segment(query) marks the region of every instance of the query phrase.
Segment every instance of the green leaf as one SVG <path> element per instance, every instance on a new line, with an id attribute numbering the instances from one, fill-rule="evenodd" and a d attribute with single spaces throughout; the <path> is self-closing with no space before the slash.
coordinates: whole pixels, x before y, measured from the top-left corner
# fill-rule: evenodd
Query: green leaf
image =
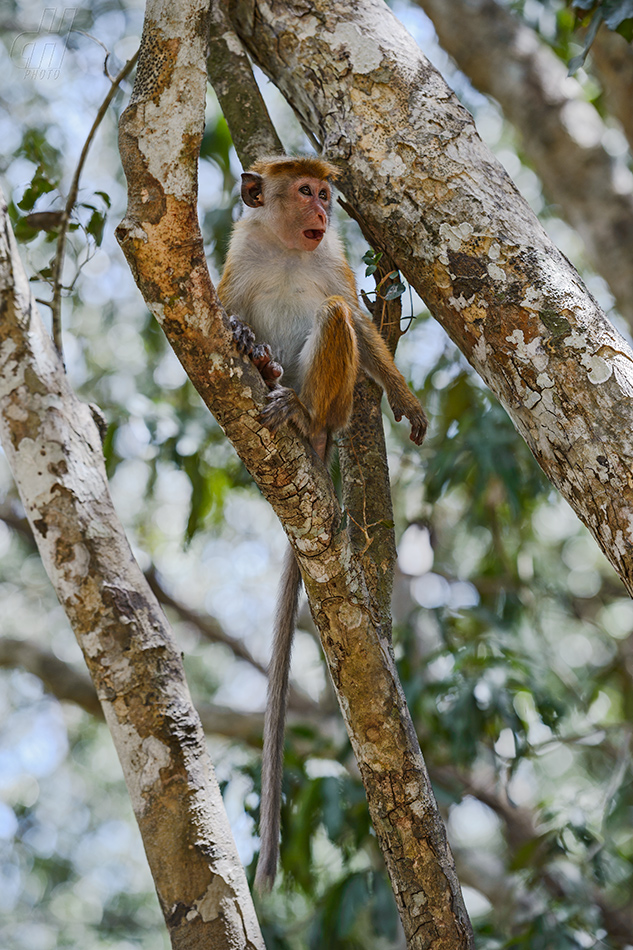
<path id="1" fill-rule="evenodd" d="M 111 208 L 111 198 L 106 192 L 102 191 L 95 191 L 94 193 L 100 197 L 101 197 L 105 204 L 106 204 L 107 208 Z"/>
<path id="2" fill-rule="evenodd" d="M 585 38 L 585 44 L 581 53 L 570 61 L 568 70 L 568 74 L 572 75 L 583 65 L 590 48 L 595 38 L 603 18 L 602 9 L 596 10 L 591 19 Z"/>
<path id="3" fill-rule="evenodd" d="M 56 184 L 49 180 L 42 167 L 43 166 L 39 166 L 34 175 L 22 198 L 18 203 L 18 207 L 23 211 L 31 211 L 39 198 L 43 195 L 52 191 L 56 188 Z"/>
<path id="4" fill-rule="evenodd" d="M 91 216 L 86 229 L 89 234 L 93 237 L 98 247 L 102 244 L 106 218 L 104 214 L 95 210 Z"/>
<path id="5" fill-rule="evenodd" d="M 406 289 L 406 285 L 401 282 L 396 282 L 390 286 L 386 292 L 383 296 L 383 299 L 388 300 L 386 301 L 397 299 L 405 293 Z"/>

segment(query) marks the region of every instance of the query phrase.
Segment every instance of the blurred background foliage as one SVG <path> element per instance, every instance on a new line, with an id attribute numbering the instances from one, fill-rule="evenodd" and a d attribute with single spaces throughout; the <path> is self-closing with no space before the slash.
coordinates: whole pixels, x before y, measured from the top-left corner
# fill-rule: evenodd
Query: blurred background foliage
<path id="1" fill-rule="evenodd" d="M 633 843 L 631 767 L 633 604 L 592 539 L 540 472 L 506 415 L 414 295 L 405 316 L 415 317 L 398 350 L 398 362 L 427 407 L 432 429 L 422 450 L 410 446 L 406 428 L 385 415 L 399 554 L 394 600 L 394 644 L 399 670 L 447 825 L 480 949 L 623 947 L 629 946 Z M 117 153 L 116 124 L 131 87 L 126 81 L 102 125 L 82 178 L 64 273 L 63 340 L 69 378 L 83 398 L 100 406 L 110 424 L 104 445 L 115 504 L 141 564 L 165 605 L 183 650 L 241 856 L 249 866 L 256 851 L 261 719 L 275 586 L 284 545 L 284 534 L 185 376 L 144 306 L 112 233 L 125 211 L 125 186 Z M 78 647 L 43 572 L 3 456 L 0 460 L 0 946 L 10 950 L 167 948 L 167 939 L 110 736 L 95 710 Z M 294 693 L 288 735 L 280 885 L 259 907 L 268 950 L 396 950 L 404 943 L 349 745 L 334 704 L 306 610 L 293 657 Z M 2 185 L 45 321 L 56 224 L 84 140 L 109 84 L 103 73 L 104 48 L 113 74 L 135 53 L 144 14 L 139 1 L 97 0 L 53 18 L 40 0 L 8 0 L 2 14 L 0 125 Z M 593 273 L 578 237 L 557 215 L 496 104 L 476 91 L 438 46 L 432 27 L 419 8 L 397 0 L 392 6 L 471 111 L 482 135 L 621 331 L 627 333 L 605 282 Z M 200 217 L 213 277 L 220 270 L 232 222 L 238 213 L 238 162 L 212 93 L 200 164 Z M 526 0 L 509 5 L 567 63 L 583 51 L 576 23 L 596 10 Z M 608 112 L 589 57 L 575 75 L 582 95 L 607 121 L 612 150 L 626 170 L 631 162 L 622 134 Z M 282 97 L 263 80 L 262 88 L 286 147 L 304 151 L 308 145 Z M 340 214 L 340 228 L 363 287 L 365 246 L 354 224 Z"/>

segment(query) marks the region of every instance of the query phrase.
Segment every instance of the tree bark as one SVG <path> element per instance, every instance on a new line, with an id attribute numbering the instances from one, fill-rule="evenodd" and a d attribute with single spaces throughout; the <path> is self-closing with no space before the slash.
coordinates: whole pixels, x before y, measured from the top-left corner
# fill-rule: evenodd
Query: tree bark
<path id="1" fill-rule="evenodd" d="M 59 358 L 39 318 L 10 228 L 4 200 L 0 195 L 0 436 L 46 569 L 81 646 L 122 765 L 173 948 L 264 948 L 256 917 L 206 747 L 200 722 L 191 702 L 178 649 L 166 621 L 133 556 L 111 503 L 98 431 L 88 406 L 78 401 L 69 386 Z"/>
<path id="2" fill-rule="evenodd" d="M 607 129 L 595 108 L 583 99 L 579 84 L 568 75 L 564 64 L 533 30 L 494 0 L 415 0 L 433 22 L 441 44 L 478 89 L 494 97 L 519 133 L 525 154 L 542 181 L 548 197 L 559 209 L 561 214 L 580 234 L 585 244 L 590 262 L 609 284 L 621 314 L 633 325 L 633 208 L 633 196 L 618 183 L 614 161 L 601 144 Z"/>
<path id="3" fill-rule="evenodd" d="M 390 646 L 352 546 L 327 471 L 307 445 L 288 430 L 273 436 L 257 422 L 267 389 L 250 362 L 237 356 L 206 266 L 196 215 L 196 158 L 204 125 L 205 51 L 200 40 L 206 11 L 205 0 L 192 0 L 167 9 L 157 0 L 151 0 L 147 8 L 138 73 L 131 102 L 120 121 L 120 148 L 129 188 L 128 214 L 116 231 L 143 296 L 165 331 L 185 369 L 233 443 L 264 495 L 270 500 L 287 531 L 301 567 L 304 582 L 367 791 L 370 811 L 392 881 L 410 948 L 471 948 L 472 935 L 444 830 L 397 675 Z"/>
<path id="4" fill-rule="evenodd" d="M 251 55 L 284 94 L 307 129 L 317 138 L 328 158 L 341 164 L 341 189 L 367 235 L 374 235 L 377 246 L 388 246 L 396 264 L 505 407 L 546 474 L 588 526 L 631 593 L 633 585 L 633 351 L 608 322 L 567 259 L 555 247 L 500 165 L 479 139 L 471 118 L 382 0 L 358 0 L 353 9 L 338 0 L 316 0 L 307 7 L 302 0 L 272 0 L 262 3 L 242 1 L 239 16 L 231 5 L 232 21 Z"/>
<path id="5" fill-rule="evenodd" d="M 207 70 L 223 113 L 231 132 L 233 143 L 246 170 L 255 160 L 264 156 L 283 153 L 283 147 L 268 117 L 267 110 L 247 56 L 227 16 L 225 5 L 217 0 L 211 0 L 209 23 L 209 48 L 207 60 Z"/>
<path id="6" fill-rule="evenodd" d="M 525 154 L 539 176 L 549 198 L 584 240 L 590 262 L 609 284 L 621 314 L 633 325 L 633 208 L 633 196 L 619 185 L 614 161 L 601 144 L 607 129 L 595 108 L 583 99 L 579 84 L 568 76 L 564 65 L 552 50 L 524 23 L 494 0 L 415 0 L 432 21 L 441 44 L 479 90 L 494 97 L 519 133 Z"/>
<path id="7" fill-rule="evenodd" d="M 630 43 L 617 33 L 611 30 L 603 22 L 590 49 L 589 56 L 596 74 L 604 90 L 607 105 L 613 116 L 619 120 L 630 147 L 633 153 L 633 111 L 630 106 L 633 99 L 633 50 Z"/>

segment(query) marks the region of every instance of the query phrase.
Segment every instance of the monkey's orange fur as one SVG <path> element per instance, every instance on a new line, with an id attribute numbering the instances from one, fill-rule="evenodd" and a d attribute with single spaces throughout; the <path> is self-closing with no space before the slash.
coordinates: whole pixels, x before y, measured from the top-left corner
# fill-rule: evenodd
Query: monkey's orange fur
<path id="1" fill-rule="evenodd" d="M 250 167 L 250 172 L 271 178 L 275 178 L 283 176 L 289 178 L 310 177 L 321 181 L 336 180 L 340 174 L 338 169 L 330 163 L 318 157 L 298 157 L 279 156 L 258 160 Z"/>

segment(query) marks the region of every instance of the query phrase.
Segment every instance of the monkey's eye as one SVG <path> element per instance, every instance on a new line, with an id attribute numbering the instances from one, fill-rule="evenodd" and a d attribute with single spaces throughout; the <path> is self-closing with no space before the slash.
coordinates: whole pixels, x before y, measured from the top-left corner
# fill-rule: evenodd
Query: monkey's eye
<path id="1" fill-rule="evenodd" d="M 313 195 L 310 186 L 308 184 L 304 185 L 299 188 L 299 192 L 305 195 L 309 196 Z"/>
<path id="2" fill-rule="evenodd" d="M 319 193 L 319 198 L 323 201 L 325 202 L 329 201 L 329 196 L 328 192 L 324 189 Z"/>

